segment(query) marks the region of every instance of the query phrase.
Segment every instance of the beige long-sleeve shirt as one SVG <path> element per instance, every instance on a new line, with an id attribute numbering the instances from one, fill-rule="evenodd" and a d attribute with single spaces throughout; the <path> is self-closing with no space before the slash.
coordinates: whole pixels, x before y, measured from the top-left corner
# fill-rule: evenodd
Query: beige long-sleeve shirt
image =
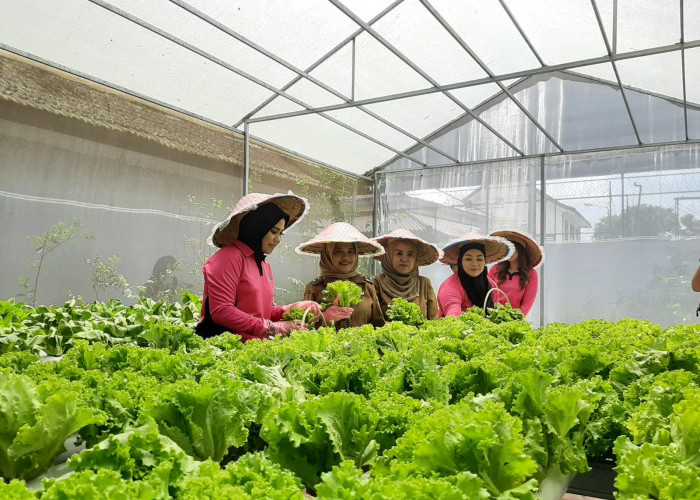
<path id="1" fill-rule="evenodd" d="M 354 311 L 350 319 L 350 326 L 355 327 L 367 324 L 371 324 L 376 327 L 383 326 L 385 322 L 374 285 L 371 280 L 362 277 L 358 279 L 351 280 L 363 289 L 363 294 L 361 298 L 361 302 L 353 307 Z M 320 303 L 322 299 L 322 292 L 330 282 L 337 281 L 337 278 L 325 278 L 322 276 L 313 280 L 306 286 L 304 294 L 304 300 L 312 300 Z"/>

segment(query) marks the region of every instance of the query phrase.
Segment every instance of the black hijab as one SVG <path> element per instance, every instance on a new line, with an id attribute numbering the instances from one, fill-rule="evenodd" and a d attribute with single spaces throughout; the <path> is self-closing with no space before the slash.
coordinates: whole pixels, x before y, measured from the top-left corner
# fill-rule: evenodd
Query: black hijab
<path id="1" fill-rule="evenodd" d="M 485 246 L 480 243 L 473 242 L 466 244 L 460 248 L 458 259 L 458 276 L 462 286 L 473 305 L 483 308 L 485 299 L 487 294 L 491 288 L 490 282 L 488 280 L 486 266 L 480 275 L 476 277 L 472 277 L 465 272 L 463 267 L 462 260 L 464 255 L 468 250 L 475 249 L 481 251 L 485 255 Z M 493 294 L 489 294 L 486 304 L 486 308 L 493 308 Z"/>
<path id="2" fill-rule="evenodd" d="M 266 257 L 262 250 L 262 241 L 265 236 L 281 219 L 285 219 L 285 229 L 289 222 L 289 216 L 274 203 L 266 203 L 243 217 L 239 225 L 238 240 L 246 244 L 254 251 L 254 256 L 261 276 L 262 274 L 262 263 Z"/>

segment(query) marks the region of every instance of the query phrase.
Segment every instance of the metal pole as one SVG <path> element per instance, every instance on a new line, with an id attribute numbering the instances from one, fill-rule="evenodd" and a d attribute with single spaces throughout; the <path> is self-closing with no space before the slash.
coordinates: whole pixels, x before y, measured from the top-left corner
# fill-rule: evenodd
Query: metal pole
<path id="1" fill-rule="evenodd" d="M 627 235 L 626 225 L 627 221 L 626 220 L 625 199 L 624 176 L 624 171 L 620 174 L 621 176 L 621 214 L 622 236 L 623 240 Z"/>
<path id="2" fill-rule="evenodd" d="M 541 156 L 540 174 L 541 182 L 540 205 L 540 245 L 544 248 L 546 233 L 546 190 L 545 167 L 545 157 Z M 544 283 L 545 269 L 545 265 L 542 265 L 539 269 L 539 280 L 540 288 L 539 292 L 540 306 L 540 327 L 544 326 L 545 310 L 545 288 Z"/>
<path id="3" fill-rule="evenodd" d="M 249 143 L 250 139 L 249 134 L 249 123 L 246 121 L 244 124 L 244 168 L 243 191 L 243 196 L 247 195 L 249 192 L 250 170 L 250 154 Z"/>

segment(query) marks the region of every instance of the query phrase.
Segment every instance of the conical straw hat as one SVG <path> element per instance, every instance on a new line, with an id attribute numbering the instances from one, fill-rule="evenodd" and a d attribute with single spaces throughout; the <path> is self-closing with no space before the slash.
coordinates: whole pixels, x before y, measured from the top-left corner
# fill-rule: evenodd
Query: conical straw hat
<path id="1" fill-rule="evenodd" d="M 413 242 L 416 246 L 417 250 L 416 263 L 419 266 L 429 265 L 435 262 L 442 257 L 442 251 L 436 246 L 418 237 L 408 230 L 404 229 L 398 229 L 384 235 L 372 239 L 382 245 L 385 249 L 391 240 L 405 240 Z"/>
<path id="2" fill-rule="evenodd" d="M 378 243 L 367 237 L 350 224 L 342 222 L 333 223 L 316 236 L 310 240 L 297 246 L 295 250 L 298 254 L 315 255 L 320 255 L 325 245 L 329 243 L 355 243 L 358 256 L 378 256 L 385 253 L 384 248 Z"/>
<path id="3" fill-rule="evenodd" d="M 503 238 L 491 236 L 485 236 L 475 233 L 466 233 L 448 243 L 443 249 L 444 255 L 440 262 L 452 265 L 458 264 L 459 250 L 464 244 L 471 243 L 480 243 L 484 245 L 485 249 L 485 256 L 486 264 L 494 263 L 506 259 L 512 254 L 514 247 L 510 242 Z"/>
<path id="4" fill-rule="evenodd" d="M 525 249 L 528 261 L 531 267 L 538 267 L 543 262 L 544 254 L 542 247 L 530 236 L 526 233 L 509 230 L 504 230 L 500 231 L 491 232 L 491 236 L 497 236 L 507 239 L 508 241 L 520 243 Z"/>
<path id="5" fill-rule="evenodd" d="M 228 216 L 226 220 L 215 226 L 207 241 L 211 246 L 222 247 L 232 244 L 237 238 L 241 219 L 248 213 L 267 203 L 273 203 L 289 216 L 289 222 L 286 228 L 287 230 L 302 219 L 308 211 L 309 207 L 308 201 L 305 198 L 294 195 L 290 190 L 287 194 L 277 193 L 273 194 L 251 193 L 245 196 L 238 201 L 232 213 Z"/>

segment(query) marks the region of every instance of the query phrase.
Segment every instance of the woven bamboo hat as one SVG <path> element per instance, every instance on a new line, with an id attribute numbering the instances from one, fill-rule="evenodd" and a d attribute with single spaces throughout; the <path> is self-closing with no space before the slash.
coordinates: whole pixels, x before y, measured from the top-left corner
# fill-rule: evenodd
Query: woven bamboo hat
<path id="1" fill-rule="evenodd" d="M 295 250 L 298 254 L 313 255 L 320 255 L 324 247 L 327 243 L 355 243 L 358 256 L 379 256 L 385 253 L 383 246 L 362 234 L 360 231 L 350 224 L 342 222 L 333 223 L 316 236 L 310 240 L 297 246 Z"/>
<path id="2" fill-rule="evenodd" d="M 215 226 L 207 241 L 211 245 L 220 248 L 231 244 L 237 239 L 240 223 L 243 217 L 266 203 L 273 203 L 290 217 L 286 229 L 288 229 L 301 220 L 309 210 L 309 203 L 305 198 L 295 195 L 290 190 L 287 194 L 277 193 L 273 194 L 251 193 L 241 198 L 237 203 L 232 213 L 221 223 Z"/>
<path id="3" fill-rule="evenodd" d="M 484 245 L 485 249 L 485 258 L 486 264 L 494 263 L 508 258 L 512 253 L 514 249 L 513 245 L 507 240 L 503 238 L 494 236 L 485 236 L 475 233 L 466 233 L 448 243 L 443 249 L 444 255 L 440 262 L 451 265 L 458 264 L 459 249 L 465 244 L 470 243 L 479 243 Z"/>
<path id="4" fill-rule="evenodd" d="M 491 236 L 495 236 L 504 238 L 511 242 L 516 242 L 520 244 L 524 247 L 530 266 L 534 268 L 540 266 L 544 259 L 544 254 L 543 250 L 531 236 L 525 233 L 508 230 L 504 230 L 502 231 L 496 231 L 491 233 Z"/>
<path id="5" fill-rule="evenodd" d="M 416 246 L 417 250 L 416 261 L 417 266 L 423 266 L 432 264 L 442 257 L 442 251 L 436 246 L 418 237 L 408 230 L 404 229 L 397 229 L 388 234 L 373 238 L 372 239 L 382 245 L 385 249 L 389 243 L 394 240 L 405 240 L 413 242 Z M 379 259 L 381 257 L 374 257 Z"/>

